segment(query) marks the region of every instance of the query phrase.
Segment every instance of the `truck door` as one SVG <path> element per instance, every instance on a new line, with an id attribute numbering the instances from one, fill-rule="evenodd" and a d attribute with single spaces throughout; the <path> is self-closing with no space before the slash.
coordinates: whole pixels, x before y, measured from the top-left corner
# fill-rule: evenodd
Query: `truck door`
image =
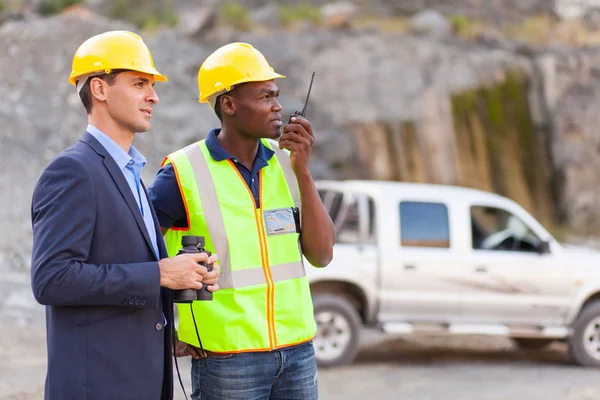
<path id="1" fill-rule="evenodd" d="M 493 323 L 535 325 L 545 325 L 560 324 L 569 305 L 570 293 L 573 287 L 569 282 L 571 278 L 568 268 L 549 252 L 541 252 L 542 240 L 520 217 L 503 208 L 484 205 L 471 205 L 470 210 L 472 228 L 471 271 L 469 280 L 470 284 L 465 286 L 461 307 L 464 318 L 472 321 Z"/>
<path id="2" fill-rule="evenodd" d="M 381 320 L 388 323 L 415 322 L 444 322 L 453 320 L 459 316 L 459 299 L 461 287 L 456 280 L 464 270 L 461 260 L 456 256 L 453 247 L 448 205 L 441 202 L 421 201 L 402 201 L 387 199 L 396 202 L 385 207 L 390 211 L 385 217 L 387 235 L 381 239 L 382 245 L 380 288 Z"/>

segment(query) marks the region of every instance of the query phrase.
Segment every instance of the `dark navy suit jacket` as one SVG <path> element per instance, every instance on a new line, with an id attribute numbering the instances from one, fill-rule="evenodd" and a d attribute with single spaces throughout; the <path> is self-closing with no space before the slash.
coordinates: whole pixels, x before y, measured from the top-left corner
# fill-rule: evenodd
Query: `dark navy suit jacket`
<path id="1" fill-rule="evenodd" d="M 170 329 L 173 325 L 172 291 L 161 287 L 158 263 L 139 208 L 124 176 L 114 160 L 97 140 L 87 132 L 82 139 L 55 158 L 43 172 L 34 190 L 32 204 L 33 242 L 32 269 L 32 287 L 36 299 L 46 306 L 48 361 L 45 399 L 50 400 L 81 400 L 172 399 L 173 388 Z M 160 258 L 168 257 L 154 209 L 150 204 L 155 224 Z M 163 314 L 167 317 L 168 327 L 164 327 Z"/>

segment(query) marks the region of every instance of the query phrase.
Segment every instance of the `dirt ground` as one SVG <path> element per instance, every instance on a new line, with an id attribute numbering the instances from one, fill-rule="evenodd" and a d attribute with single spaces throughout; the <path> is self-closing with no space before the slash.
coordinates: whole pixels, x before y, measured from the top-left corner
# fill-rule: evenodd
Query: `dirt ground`
<path id="1" fill-rule="evenodd" d="M 360 399 L 375 397 L 379 399 L 440 400 L 519 400 L 523 399 L 558 400 L 600 400 L 600 381 L 597 370 L 580 368 L 569 364 L 564 344 L 556 343 L 546 351 L 524 352 L 516 349 L 506 339 L 478 337 L 432 338 L 391 338 L 372 332 L 365 332 L 361 351 L 354 365 L 337 368 L 319 370 L 320 398 L 325 400 Z M 0 400 L 35 400 L 43 398 L 43 386 L 45 371 L 45 339 L 43 325 L 4 325 L 0 339 Z M 179 359 L 184 383 L 189 394 L 189 360 Z M 176 400 L 184 400 L 181 388 L 176 387 Z"/>

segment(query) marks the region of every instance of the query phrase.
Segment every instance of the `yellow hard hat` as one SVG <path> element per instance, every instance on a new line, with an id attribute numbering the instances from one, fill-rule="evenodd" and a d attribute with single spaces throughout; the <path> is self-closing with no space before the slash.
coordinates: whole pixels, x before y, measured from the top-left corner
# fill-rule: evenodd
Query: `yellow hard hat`
<path id="1" fill-rule="evenodd" d="M 218 93 L 229 91 L 235 85 L 248 82 L 258 82 L 271 80 L 277 78 L 285 78 L 285 76 L 276 73 L 261 53 L 248 43 L 236 42 L 223 46 L 208 56 L 201 66 L 198 74 L 199 102 L 206 103 L 210 97 Z"/>
<path id="2" fill-rule="evenodd" d="M 92 37 L 81 44 L 74 55 L 71 72 L 68 81 L 75 86 L 78 78 L 85 75 L 102 72 L 109 73 L 113 70 L 122 69 L 136 71 L 153 75 L 156 81 L 166 82 L 167 78 L 158 72 L 155 68 L 150 51 L 140 36 L 128 31 L 110 31 Z"/>

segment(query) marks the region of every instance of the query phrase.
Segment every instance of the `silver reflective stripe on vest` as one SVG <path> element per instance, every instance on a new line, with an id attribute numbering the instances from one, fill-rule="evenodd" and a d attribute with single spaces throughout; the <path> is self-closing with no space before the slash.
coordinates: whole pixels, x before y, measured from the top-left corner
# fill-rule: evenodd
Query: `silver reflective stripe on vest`
<path id="1" fill-rule="evenodd" d="M 206 159 L 205 159 L 199 144 L 196 143 L 184 149 L 193 170 L 201 201 L 209 233 L 212 238 L 219 237 L 226 237 L 226 233 L 223 220 L 221 213 L 216 192 Z M 233 287 L 231 272 L 230 258 L 227 240 L 213 240 L 215 251 L 219 258 L 218 262 L 221 268 L 221 272 L 218 282 L 220 287 Z"/>
<path id="2" fill-rule="evenodd" d="M 266 284 L 264 272 L 263 268 L 252 268 L 254 269 L 249 269 L 223 273 L 220 274 L 219 281 L 219 285 L 220 289 L 238 288 L 255 285 Z M 301 261 L 276 265 L 270 267 L 273 282 L 277 282 L 304 277 L 306 275 L 304 267 Z"/>
<path id="3" fill-rule="evenodd" d="M 272 140 L 268 140 L 282 170 L 289 190 L 295 205 L 298 209 L 299 213 L 299 217 L 300 229 L 302 226 L 302 216 L 301 199 L 296 178 L 290 164 L 290 156 L 283 150 L 279 148 L 279 143 Z M 302 253 L 302 249 L 300 239 L 298 242 L 298 248 L 301 255 Z"/>
<path id="4" fill-rule="evenodd" d="M 275 282 L 283 281 L 292 279 L 301 278 L 307 275 L 302 261 L 295 262 L 275 265 L 270 267 L 271 271 L 272 279 Z"/>
<path id="5" fill-rule="evenodd" d="M 289 189 L 295 205 L 301 211 L 301 200 L 298 186 L 296 178 L 290 164 L 290 158 L 288 154 L 283 150 L 279 148 L 278 142 L 273 141 L 269 140 L 271 147 L 274 152 L 279 164 L 283 171 L 286 182 Z"/>

